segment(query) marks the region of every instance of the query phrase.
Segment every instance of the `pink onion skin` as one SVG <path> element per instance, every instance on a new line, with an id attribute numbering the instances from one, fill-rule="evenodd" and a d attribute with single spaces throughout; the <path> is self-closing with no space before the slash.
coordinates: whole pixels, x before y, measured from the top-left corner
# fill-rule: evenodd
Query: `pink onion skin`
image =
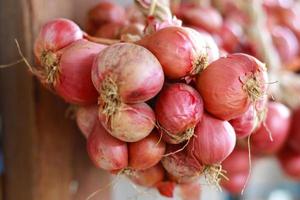
<path id="1" fill-rule="evenodd" d="M 291 61 L 298 55 L 299 51 L 299 45 L 297 37 L 295 35 L 289 28 L 280 26 L 274 26 L 271 31 L 274 44 L 276 47 L 280 56 L 281 60 L 286 63 Z"/>
<path id="2" fill-rule="evenodd" d="M 94 127 L 95 127 L 96 123 L 100 123 L 98 120 L 98 106 L 96 105 L 93 105 L 89 106 L 79 107 L 76 113 L 76 119 L 77 125 L 82 133 L 85 137 L 86 138 L 88 138 L 89 134 L 92 132 Z"/>
<path id="3" fill-rule="evenodd" d="M 210 114 L 204 113 L 203 117 L 200 123 L 196 127 L 194 132 L 195 136 L 191 138 L 191 140 L 187 147 L 187 152 L 190 157 L 193 157 L 203 164 L 208 165 L 218 164 L 228 157 L 235 147 L 236 139 L 235 131 L 229 122 L 220 120 L 211 116 Z"/>
<path id="4" fill-rule="evenodd" d="M 158 132 L 154 130 L 152 133 L 143 139 L 137 142 L 130 143 L 128 144 L 129 156 L 129 167 L 136 170 L 144 170 L 154 166 L 155 165 L 161 160 L 164 154 L 166 149 L 166 145 L 164 141 L 160 140 L 160 136 Z"/>
<path id="5" fill-rule="evenodd" d="M 119 170 L 127 167 L 128 163 L 128 153 L 127 144 L 113 137 L 99 124 L 96 125 L 92 133 L 89 136 L 87 142 L 87 150 L 90 158 L 93 162 L 95 166 L 110 171 L 115 170 Z"/>
<path id="6" fill-rule="evenodd" d="M 177 182 L 178 183 L 187 183 L 192 182 L 199 178 L 199 176 L 203 173 L 204 167 L 200 162 L 187 154 L 186 149 L 183 150 L 178 152 L 162 158 L 161 162 L 164 168 L 167 172 L 172 180 Z M 176 151 L 181 148 L 182 148 L 182 145 L 169 145 L 168 144 L 166 153 L 171 153 Z"/>
<path id="7" fill-rule="evenodd" d="M 167 27 L 145 37 L 137 43 L 143 46 L 150 50 L 157 58 L 161 64 L 163 68 L 165 74 L 167 78 L 174 79 L 178 79 L 198 73 L 199 69 L 197 68 L 206 67 L 206 63 L 194 64 L 201 60 L 207 60 L 207 54 L 205 38 L 204 38 L 196 31 L 192 29 L 176 26 L 171 27 Z"/>
<path id="8" fill-rule="evenodd" d="M 101 94 L 101 84 L 106 78 L 111 77 L 118 87 L 118 92 L 121 102 L 126 103 L 137 103 L 147 101 L 156 95 L 162 88 L 164 80 L 164 76 L 162 68 L 159 62 L 151 52 L 144 48 L 135 44 L 123 43 L 118 43 L 110 46 L 101 52 L 97 57 L 94 63 L 92 71 L 92 79 L 95 87 Z"/>
<path id="9" fill-rule="evenodd" d="M 172 198 L 174 195 L 175 186 L 176 186 L 175 182 L 169 181 L 161 181 L 163 182 L 159 182 L 156 186 L 158 190 L 161 195 L 167 197 Z"/>
<path id="10" fill-rule="evenodd" d="M 114 22 L 112 23 L 122 23 L 127 20 L 126 16 L 125 9 L 122 7 L 110 1 L 103 1 L 101 2 L 100 2 L 88 12 L 88 17 L 91 22 L 95 25 L 98 26 L 102 24 Z"/>
<path id="11" fill-rule="evenodd" d="M 222 179 L 221 182 L 221 186 L 230 193 L 233 194 L 240 194 L 242 191 L 247 181 L 248 173 L 248 172 L 246 173 L 240 173 L 229 175 L 227 176 L 229 180 Z"/>
<path id="12" fill-rule="evenodd" d="M 235 148 L 231 154 L 222 162 L 222 170 L 223 168 L 226 172 L 226 175 L 236 174 L 240 174 L 241 173 L 245 174 L 249 173 L 249 169 L 250 165 L 249 160 L 249 154 L 247 149 L 237 148 Z"/>
<path id="13" fill-rule="evenodd" d="M 99 118 L 102 124 L 109 133 L 120 140 L 127 142 L 136 142 L 144 138 L 150 134 L 153 129 L 155 125 L 155 116 L 154 112 L 150 106 L 145 103 L 140 103 L 138 104 L 122 104 L 118 112 L 108 118 L 102 113 L 100 107 L 99 114 Z"/>
<path id="14" fill-rule="evenodd" d="M 55 52 L 69 45 L 75 41 L 83 38 L 83 33 L 77 24 L 70 20 L 62 18 L 58 18 L 50 21 L 43 25 L 35 42 L 34 47 L 34 53 L 38 63 L 41 63 L 41 57 L 43 52 L 49 52 L 47 51 Z"/>
<path id="15" fill-rule="evenodd" d="M 300 107 L 293 112 L 292 117 L 290 131 L 287 143 L 288 143 L 289 147 L 291 147 L 291 149 L 298 153 L 300 153 L 300 123 L 299 125 L 300 117 Z"/>
<path id="16" fill-rule="evenodd" d="M 262 125 L 256 132 L 252 134 L 251 139 L 251 146 L 252 152 L 259 155 L 263 155 L 268 154 L 268 155 L 273 154 L 279 151 L 282 147 L 286 141 L 288 136 L 291 120 L 291 114 L 289 109 L 284 105 L 280 103 L 274 102 L 269 102 L 268 107 L 267 117 L 266 118 L 265 125 Z M 272 134 L 273 141 L 270 140 L 269 134 Z"/>
<path id="17" fill-rule="evenodd" d="M 97 102 L 98 94 L 96 90 L 93 85 L 91 78 L 91 67 L 92 69 L 94 59 L 99 52 L 107 47 L 104 45 L 98 44 L 84 40 L 78 40 L 66 48 L 63 52 L 60 59 L 59 66 L 59 80 L 54 84 L 54 88 L 58 95 L 62 97 L 66 102 L 82 105 L 92 104 Z"/>
<path id="18" fill-rule="evenodd" d="M 200 7 L 182 6 L 179 18 L 183 20 L 184 23 L 189 25 L 196 26 L 205 30 L 211 33 L 217 32 L 221 27 L 223 23 L 222 17 L 218 11 L 211 7 Z"/>
<path id="19" fill-rule="evenodd" d="M 229 121 L 230 123 L 233 127 L 235 131 L 237 138 L 241 139 L 246 137 L 250 135 L 254 130 L 256 125 L 256 112 L 253 105 L 250 105 L 249 109 L 243 114 L 237 118 L 233 119 Z"/>
<path id="20" fill-rule="evenodd" d="M 253 57 L 245 54 L 238 53 L 236 54 L 232 54 L 221 58 L 213 62 L 197 77 L 196 84 L 197 89 L 204 100 L 204 106 L 209 113 L 220 119 L 229 120 L 236 118 L 246 112 L 251 104 L 253 104 L 249 93 L 242 88 L 251 80 L 256 80 L 256 84 L 260 91 L 259 97 L 262 98 L 266 95 L 267 87 L 267 73 L 264 64 Z"/>
<path id="21" fill-rule="evenodd" d="M 176 83 L 165 86 L 161 92 L 156 102 L 155 109 L 157 120 L 162 128 L 162 131 L 167 142 L 172 143 L 178 143 L 182 142 L 181 140 L 177 141 L 168 136 L 168 134 L 173 134 L 179 136 L 185 133 L 187 129 L 195 127 L 197 123 L 201 120 L 203 113 L 203 103 L 202 99 L 196 90 L 190 86 L 186 84 L 182 83 Z M 168 133 L 167 135 L 166 130 Z"/>
<path id="22" fill-rule="evenodd" d="M 284 149 L 282 152 L 281 151 L 277 157 L 279 161 L 281 167 L 284 173 L 292 179 L 295 180 L 300 180 L 300 154 L 292 150 L 287 148 L 288 149 Z"/>
<path id="23" fill-rule="evenodd" d="M 165 174 L 165 172 L 161 164 L 159 162 L 158 164 L 154 166 L 144 170 L 137 170 L 133 171 L 133 175 L 128 177 L 133 181 L 133 182 L 139 185 L 146 187 L 153 187 L 160 182 L 163 181 Z"/>

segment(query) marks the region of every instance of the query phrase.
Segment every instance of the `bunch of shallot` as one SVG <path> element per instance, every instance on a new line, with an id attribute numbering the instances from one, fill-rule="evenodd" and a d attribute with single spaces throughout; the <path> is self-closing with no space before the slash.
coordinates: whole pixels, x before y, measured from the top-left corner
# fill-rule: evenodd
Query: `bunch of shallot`
<path id="1" fill-rule="evenodd" d="M 101 2 L 88 13 L 87 33 L 80 29 L 78 25 L 68 19 L 55 19 L 43 25 L 35 43 L 34 51 L 37 65 L 32 71 L 46 87 L 69 103 L 77 105 L 76 118 L 79 128 L 87 140 L 87 152 L 95 166 L 118 176 L 125 175 L 137 185 L 156 188 L 163 195 L 172 197 L 176 184 L 183 192 L 192 185 L 199 196 L 199 178 L 203 175 L 209 184 L 224 188 L 233 193 L 239 193 L 244 187 L 247 181 L 251 165 L 249 145 L 253 148 L 252 154 L 259 157 L 276 153 L 287 173 L 298 178 L 300 174 L 300 168 L 288 166 L 285 163 L 300 163 L 300 154 L 298 140 L 299 125 L 295 122 L 292 127 L 293 133 L 288 137 L 291 118 L 289 109 L 280 103 L 269 101 L 267 94 L 269 82 L 265 64 L 254 57 L 242 52 L 247 52 L 246 41 L 242 37 L 242 22 L 238 22 L 235 16 L 227 16 L 225 20 L 215 9 L 183 4 L 173 11 L 188 27 L 170 23 L 163 20 L 150 32 L 146 32 L 149 21 L 137 7 L 131 7 L 127 10 L 110 2 Z M 283 59 L 287 61 L 293 57 L 298 47 L 291 45 L 296 38 L 290 33 L 290 41 L 282 42 L 281 35 L 287 29 L 271 26 Z M 123 34 L 139 36 L 134 40 L 122 40 Z M 283 51 L 283 43 L 290 47 L 291 53 Z M 288 143 L 287 150 L 281 150 Z M 288 156 L 284 156 L 289 151 L 293 152 Z M 299 118 L 297 112 L 295 118 Z"/>

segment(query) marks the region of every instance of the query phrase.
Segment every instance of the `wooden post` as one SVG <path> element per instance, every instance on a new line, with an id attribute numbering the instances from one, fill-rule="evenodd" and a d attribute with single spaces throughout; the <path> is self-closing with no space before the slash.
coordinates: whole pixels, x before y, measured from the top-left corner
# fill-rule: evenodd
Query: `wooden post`
<path id="1" fill-rule="evenodd" d="M 3 127 L 3 140 L 5 165 L 4 184 L 4 200 L 83 200 L 91 193 L 107 184 L 110 180 L 108 175 L 102 171 L 94 168 L 87 157 L 85 146 L 85 140 L 78 131 L 74 121 L 66 118 L 64 114 L 67 106 L 63 101 L 46 90 L 29 74 L 24 64 L 19 64 L 13 67 L 0 70 L 0 111 Z M 79 0 L 75 5 L 73 0 L 64 1 L 54 0 L 49 1 L 43 0 L 11 0 L 7 1 L 0 1 L 0 65 L 20 59 L 13 38 L 17 38 L 25 55 L 33 64 L 32 53 L 33 40 L 41 24 L 54 17 L 65 17 L 74 18 L 76 11 L 74 5 L 79 6 Z M 110 199 L 110 191 L 106 190 L 94 198 Z M 86 5 L 86 0 L 81 2 Z"/>

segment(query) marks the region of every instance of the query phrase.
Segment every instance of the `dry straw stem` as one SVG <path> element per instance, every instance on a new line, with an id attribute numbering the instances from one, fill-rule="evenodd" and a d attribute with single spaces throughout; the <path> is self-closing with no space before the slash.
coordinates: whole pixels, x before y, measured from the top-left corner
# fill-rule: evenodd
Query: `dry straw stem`
<path id="1" fill-rule="evenodd" d="M 146 17 L 150 16 L 154 16 L 157 19 L 161 21 L 171 20 L 172 18 L 172 14 L 170 8 L 170 4 L 169 0 L 152 0 L 150 5 L 144 0 L 135 0 L 135 3 L 140 10 Z"/>

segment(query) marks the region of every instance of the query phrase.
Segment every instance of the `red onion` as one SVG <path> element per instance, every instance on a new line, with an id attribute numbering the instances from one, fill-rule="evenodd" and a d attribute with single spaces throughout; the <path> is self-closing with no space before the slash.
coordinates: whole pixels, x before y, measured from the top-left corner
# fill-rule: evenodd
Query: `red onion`
<path id="1" fill-rule="evenodd" d="M 160 64 L 156 58 L 146 49 L 138 45 L 126 43 L 121 43 L 110 46 L 100 53 L 94 63 L 92 73 L 92 78 L 95 88 L 99 91 L 100 95 L 99 99 L 100 109 L 99 115 L 104 126 L 114 136 L 124 141 L 133 142 L 140 140 L 148 135 L 154 127 L 155 123 L 155 118 L 154 113 L 148 105 L 142 102 L 150 99 L 156 95 L 163 86 L 164 78 L 163 72 Z M 123 103 L 132 103 L 131 105 Z"/>
<path id="2" fill-rule="evenodd" d="M 91 70 L 93 63 L 94 59 L 98 53 L 106 47 L 106 46 L 87 41 L 88 40 L 80 40 L 75 42 L 64 50 L 61 56 L 58 64 L 57 69 L 50 70 L 49 75 L 51 78 L 51 73 L 58 73 L 53 75 L 53 85 L 56 92 L 68 102 L 82 105 L 89 104 L 97 102 L 97 98 L 98 94 L 93 85 L 91 78 Z M 50 83 L 52 82 L 50 78 Z M 58 70 L 58 72 L 54 71 Z"/>
<path id="3" fill-rule="evenodd" d="M 43 25 L 35 42 L 34 47 L 34 53 L 36 58 L 39 63 L 43 65 L 47 58 L 48 57 L 52 57 L 54 53 L 65 47 L 69 45 L 75 41 L 83 38 L 83 33 L 77 24 L 70 20 L 62 18 L 58 18 L 50 21 Z"/>
<path id="4" fill-rule="evenodd" d="M 121 30 L 122 29 L 124 25 L 119 23 L 106 23 L 108 24 L 101 25 L 93 35 L 97 37 L 104 38 L 114 39 L 118 39 L 120 38 L 120 34 Z"/>
<path id="5" fill-rule="evenodd" d="M 166 197 L 172 198 L 174 196 L 174 192 L 176 184 L 174 182 L 168 181 L 162 181 L 164 182 L 159 182 L 156 187 L 157 187 L 158 190 L 160 194 Z"/>
<path id="6" fill-rule="evenodd" d="M 239 53 L 240 54 L 232 54 L 221 58 L 211 63 L 198 77 L 196 82 L 197 88 L 204 101 L 204 106 L 208 112 L 221 119 L 226 120 L 231 120 L 241 115 L 248 110 L 250 105 L 254 104 L 266 95 L 267 85 L 267 75 L 265 65 L 253 57 L 248 55 Z"/>
<path id="7" fill-rule="evenodd" d="M 100 107 L 99 113 L 99 117 L 102 124 L 109 133 L 113 136 L 123 141 L 128 142 L 135 142 L 140 140 L 144 138 L 150 134 L 155 125 L 155 116 L 153 111 L 151 107 L 145 103 L 139 103 L 137 104 L 123 104 L 119 105 L 116 111 L 111 115 L 107 115 L 104 113 L 104 109 Z"/>
<path id="8" fill-rule="evenodd" d="M 295 180 L 300 180 L 300 154 L 290 149 L 286 149 L 281 152 L 280 153 L 278 156 L 279 162 L 285 174 L 289 176 L 291 178 Z"/>
<path id="9" fill-rule="evenodd" d="M 249 160 L 249 155 L 248 150 L 239 148 L 235 148 L 233 152 L 222 162 L 222 168 L 227 172 L 226 175 L 236 174 L 240 174 L 241 173 L 245 174 L 249 173 L 249 169 L 250 165 Z"/>
<path id="10" fill-rule="evenodd" d="M 299 45 L 298 40 L 294 33 L 288 28 L 280 26 L 275 26 L 277 27 L 273 27 L 271 32 L 272 34 L 273 41 L 277 49 L 281 59 L 284 62 L 289 62 L 293 60 L 298 54 L 299 50 Z"/>
<path id="11" fill-rule="evenodd" d="M 199 177 L 203 172 L 204 168 L 202 164 L 192 157 L 188 156 L 188 155 L 185 149 L 182 150 L 181 149 L 183 145 L 168 145 L 167 148 L 167 153 L 169 153 L 169 155 L 165 157 L 161 160 L 161 162 L 163 166 L 170 176 L 170 178 L 178 183 L 184 183 L 191 182 L 199 178 Z M 181 151 L 174 153 L 179 150 L 181 150 Z"/>
<path id="12" fill-rule="evenodd" d="M 248 176 L 248 172 L 244 173 L 246 172 L 242 173 L 232 174 L 227 176 L 229 180 L 222 180 L 221 182 L 221 186 L 225 189 L 232 194 L 240 194 L 242 191 L 247 181 Z"/>
<path id="13" fill-rule="evenodd" d="M 176 84 L 167 85 L 162 91 L 157 99 L 155 109 L 157 120 L 161 126 L 161 130 L 164 134 L 164 138 L 167 142 L 172 143 L 180 143 L 189 139 L 193 135 L 196 124 L 200 121 L 203 114 L 203 103 L 202 99 L 196 90 L 190 86 L 186 84 L 180 83 L 174 83 Z"/>
<path id="14" fill-rule="evenodd" d="M 165 75 L 169 78 L 173 79 L 177 79 L 192 75 L 196 75 L 207 66 L 209 58 L 208 58 L 206 45 L 205 38 L 196 31 L 192 29 L 176 26 L 172 27 L 167 27 L 156 32 L 143 38 L 139 43 L 140 44 L 150 50 L 158 59 L 162 66 L 164 70 Z"/>
<path id="15" fill-rule="evenodd" d="M 91 69 L 94 58 L 100 51 L 106 47 L 106 46 L 90 42 L 81 38 L 82 36 L 82 32 L 76 24 L 68 20 L 62 19 L 57 19 L 59 20 L 52 21 L 43 26 L 35 44 L 35 55 L 40 66 L 37 70 L 36 74 L 43 84 L 52 89 L 67 102 L 77 104 L 84 105 L 98 102 L 97 101 L 97 92 L 94 87 L 91 80 Z"/>
<path id="16" fill-rule="evenodd" d="M 92 133 L 89 136 L 87 142 L 87 150 L 90 158 L 96 166 L 105 170 L 119 170 L 127 167 L 128 163 L 128 155 L 127 144 L 113 137 L 108 133 L 105 130 L 100 124 L 96 125 Z"/>
<path id="17" fill-rule="evenodd" d="M 243 34 L 243 30 L 240 24 L 233 20 L 227 19 L 222 26 L 218 34 L 220 36 L 221 40 L 221 46 L 227 51 L 232 53 L 237 51 L 241 41 L 240 41 Z"/>
<path id="18" fill-rule="evenodd" d="M 134 44 L 124 43 L 118 43 L 110 46 L 100 53 L 93 65 L 92 78 L 94 85 L 101 95 L 100 97 L 101 101 L 107 106 L 112 106 L 110 101 L 120 101 L 126 103 L 137 103 L 149 100 L 157 94 L 163 86 L 164 78 L 163 72 L 160 64 L 153 54 L 143 47 Z M 113 92 L 113 97 L 108 95 Z"/>
<path id="19" fill-rule="evenodd" d="M 94 25 L 98 26 L 102 24 L 114 22 L 112 23 L 123 23 L 126 19 L 126 14 L 124 8 L 110 1 L 103 1 L 97 4 L 94 8 L 89 11 L 88 15 L 89 19 Z"/>
<path id="20" fill-rule="evenodd" d="M 163 181 L 164 177 L 164 170 L 160 163 L 154 166 L 144 170 L 135 170 L 131 172 L 133 173 L 129 175 L 129 178 L 135 183 L 142 186 L 147 187 L 153 187 L 162 181 Z"/>
<path id="21" fill-rule="evenodd" d="M 249 109 L 243 114 L 237 118 L 230 120 L 230 123 L 233 127 L 235 131 L 237 138 L 241 139 L 246 137 L 250 135 L 256 128 L 258 124 L 258 119 L 256 114 L 256 110 L 255 110 L 253 105 L 250 105 Z"/>
<path id="22" fill-rule="evenodd" d="M 187 148 L 188 155 L 198 160 L 198 162 L 208 165 L 220 164 L 224 159 L 226 159 L 233 150 L 235 146 L 236 138 L 234 130 L 232 126 L 227 121 L 223 121 L 213 117 L 205 112 L 200 123 L 196 127 L 194 132 L 195 136 L 191 138 L 191 140 Z"/>
<path id="23" fill-rule="evenodd" d="M 160 136 L 157 131 L 153 131 L 152 133 L 145 138 L 137 142 L 131 143 L 130 142 L 128 146 L 129 150 L 129 167 L 136 170 L 143 170 L 151 167 L 155 165 L 160 161 L 163 156 L 165 152 L 166 146 L 164 142 L 160 140 Z"/>
<path id="24" fill-rule="evenodd" d="M 211 33 L 216 32 L 221 28 L 223 22 L 222 17 L 218 11 L 211 7 L 199 7 L 193 6 L 195 7 L 187 6 L 183 6 L 180 10 L 180 14 L 179 18 L 183 20 L 184 23 L 189 25 L 196 26 L 205 30 Z"/>
<path id="25" fill-rule="evenodd" d="M 85 137 L 88 138 L 89 134 L 92 132 L 94 127 L 95 127 L 96 123 L 101 123 L 99 122 L 98 121 L 98 106 L 96 105 L 90 105 L 92 106 L 79 107 L 79 108 L 76 113 L 76 121 L 79 128 Z"/>
<path id="26" fill-rule="evenodd" d="M 300 108 L 299 108 L 293 112 L 290 128 L 290 132 L 287 143 L 292 149 L 298 153 L 300 153 L 300 125 L 299 120 L 300 122 Z"/>
<path id="27" fill-rule="evenodd" d="M 256 154 L 271 154 L 275 153 L 280 150 L 280 149 L 284 144 L 287 138 L 290 126 L 291 119 L 291 115 L 289 110 L 287 107 L 280 103 L 273 102 L 269 102 L 268 107 L 267 117 L 266 118 L 265 125 L 262 125 L 257 131 L 252 134 L 251 141 L 251 147 L 252 151 Z M 270 134 L 271 134 L 273 141 L 270 138 Z"/>

